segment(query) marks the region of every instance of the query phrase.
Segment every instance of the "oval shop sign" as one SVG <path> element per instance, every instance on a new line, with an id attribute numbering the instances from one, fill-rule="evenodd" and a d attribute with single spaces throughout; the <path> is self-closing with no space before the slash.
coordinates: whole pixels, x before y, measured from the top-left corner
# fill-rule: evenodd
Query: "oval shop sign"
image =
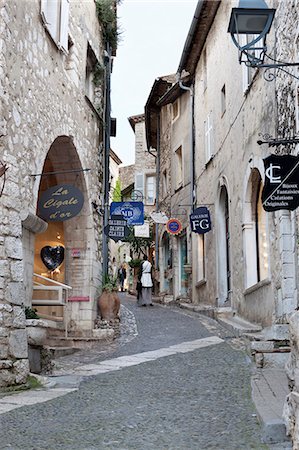
<path id="1" fill-rule="evenodd" d="M 66 185 L 56 185 L 44 192 L 38 202 L 38 209 L 40 217 L 47 221 L 54 221 L 61 222 L 70 219 L 79 214 L 84 204 L 84 197 L 81 191 L 74 186 L 65 184 Z"/>

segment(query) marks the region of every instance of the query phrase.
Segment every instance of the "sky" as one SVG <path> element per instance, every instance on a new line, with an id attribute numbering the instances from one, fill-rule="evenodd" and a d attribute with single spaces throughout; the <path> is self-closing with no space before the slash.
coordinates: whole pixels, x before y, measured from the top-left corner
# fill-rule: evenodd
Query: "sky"
<path id="1" fill-rule="evenodd" d="M 111 147 L 121 159 L 124 165 L 134 164 L 134 133 L 128 121 L 128 117 L 144 113 L 144 107 L 155 79 L 161 76 L 176 73 L 187 36 L 197 4 L 197 0 L 124 0 L 118 7 L 118 19 L 121 35 L 116 57 L 113 62 L 113 70 L 111 80 L 111 103 L 112 107 L 111 116 L 117 118 L 117 136 L 111 139 Z"/>

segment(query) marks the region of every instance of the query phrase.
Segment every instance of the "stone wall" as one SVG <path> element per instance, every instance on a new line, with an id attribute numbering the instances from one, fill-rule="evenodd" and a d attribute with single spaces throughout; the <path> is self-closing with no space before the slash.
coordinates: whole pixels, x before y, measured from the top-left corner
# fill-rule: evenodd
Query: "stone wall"
<path id="1" fill-rule="evenodd" d="M 55 140 L 64 136 L 74 149 L 79 168 L 91 168 L 89 172 L 81 173 L 80 182 L 84 187 L 85 203 L 80 219 L 71 228 L 75 235 L 70 245 L 81 245 L 88 255 L 85 261 L 91 271 L 85 287 L 90 300 L 89 305 L 76 305 L 73 309 L 73 319 L 80 320 L 82 328 L 90 328 L 95 314 L 95 305 L 93 298 L 100 279 L 101 245 L 101 219 L 91 208 L 91 201 L 98 203 L 102 188 L 102 168 L 100 150 L 102 134 L 99 112 L 102 107 L 101 88 L 96 95 L 97 103 L 92 104 L 86 97 L 86 59 L 88 42 L 100 62 L 102 58 L 101 30 L 96 15 L 95 2 L 91 0 L 82 3 L 70 2 L 69 31 L 69 42 L 72 41 L 68 54 L 63 53 L 53 41 L 44 27 L 40 12 L 40 2 L 27 1 L 21 2 L 12 0 L 1 4 L 0 15 L 0 94 L 0 136 L 0 159 L 8 165 L 6 185 L 1 199 L 0 234 L 0 385 L 23 383 L 28 373 L 27 343 L 23 305 L 25 301 L 25 289 L 32 281 L 24 270 L 31 257 L 35 236 L 26 237 L 21 218 L 36 214 L 38 193 L 41 179 L 31 175 L 42 173 L 47 153 Z M 67 147 L 62 144 L 59 150 L 60 156 L 67 155 Z M 63 170 L 71 167 L 73 161 L 64 161 Z"/>

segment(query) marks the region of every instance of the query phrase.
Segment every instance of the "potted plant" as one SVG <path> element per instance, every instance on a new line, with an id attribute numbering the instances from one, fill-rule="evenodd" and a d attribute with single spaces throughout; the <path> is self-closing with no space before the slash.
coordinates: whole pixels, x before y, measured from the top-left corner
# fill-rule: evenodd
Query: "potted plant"
<path id="1" fill-rule="evenodd" d="M 98 299 L 98 304 L 100 319 L 108 322 L 112 324 L 117 320 L 119 320 L 119 316 L 120 302 L 119 296 L 117 292 L 117 278 L 110 277 L 109 275 L 106 275 L 103 281 L 102 288 L 102 292 Z"/>

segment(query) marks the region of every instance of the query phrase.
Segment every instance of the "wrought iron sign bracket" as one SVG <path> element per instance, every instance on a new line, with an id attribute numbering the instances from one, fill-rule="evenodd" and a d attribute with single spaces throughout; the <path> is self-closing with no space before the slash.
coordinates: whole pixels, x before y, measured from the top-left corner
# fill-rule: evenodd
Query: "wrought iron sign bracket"
<path id="1" fill-rule="evenodd" d="M 259 145 L 267 144 L 270 146 L 268 147 L 273 147 L 283 145 L 295 145 L 299 144 L 299 136 L 296 135 L 292 137 L 284 139 L 274 138 L 267 134 L 262 135 L 260 132 L 259 136 L 260 136 L 265 140 L 258 140 L 257 143 Z"/>

